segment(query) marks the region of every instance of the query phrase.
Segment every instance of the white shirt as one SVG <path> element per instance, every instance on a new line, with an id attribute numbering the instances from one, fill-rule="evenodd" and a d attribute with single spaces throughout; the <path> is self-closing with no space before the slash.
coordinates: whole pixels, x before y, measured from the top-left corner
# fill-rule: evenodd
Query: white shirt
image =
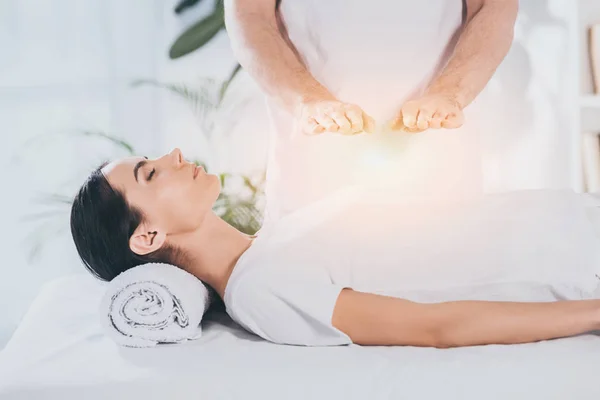
<path id="1" fill-rule="evenodd" d="M 598 200 L 590 207 L 584 207 L 584 197 L 565 191 L 528 191 L 488 196 L 482 200 L 450 202 L 425 199 L 381 199 L 379 194 L 347 188 L 264 227 L 248 250 L 238 260 L 225 290 L 224 301 L 229 315 L 248 330 L 267 340 L 277 343 L 314 346 L 348 344 L 352 340 L 330 323 L 339 292 L 345 288 L 426 302 L 467 299 L 527 301 L 556 300 L 554 286 L 578 289 L 567 297 L 580 298 L 582 292 L 595 289 L 599 282 L 595 274 L 600 273 L 600 247 L 588 214 L 589 209 L 600 213 Z"/>
<path id="2" fill-rule="evenodd" d="M 357 104 L 378 122 L 377 133 L 370 135 L 345 136 L 330 134 L 309 137 L 299 133 L 291 114 L 279 108 L 271 99 L 268 103 L 273 126 L 271 134 L 266 187 L 266 220 L 276 220 L 343 187 L 356 184 L 394 186 L 398 192 L 410 195 L 441 195 L 467 197 L 480 194 L 482 190 L 481 161 L 478 134 L 467 125 L 451 132 L 431 130 L 418 135 L 387 131 L 384 126 L 397 115 L 405 101 L 417 97 L 446 63 L 458 37 L 463 17 L 463 0 L 431 0 L 425 1 L 403 0 L 283 0 L 279 9 L 289 37 L 310 73 L 342 101 Z"/>

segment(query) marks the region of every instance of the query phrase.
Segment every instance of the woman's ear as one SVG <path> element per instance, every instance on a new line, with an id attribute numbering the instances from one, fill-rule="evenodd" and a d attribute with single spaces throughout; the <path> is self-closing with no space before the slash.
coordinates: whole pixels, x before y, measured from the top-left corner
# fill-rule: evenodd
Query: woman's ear
<path id="1" fill-rule="evenodd" d="M 129 243 L 130 249 L 135 253 L 139 255 L 145 255 L 153 252 L 161 248 L 164 244 L 166 240 L 166 235 L 163 231 L 153 230 L 144 225 L 140 225 L 130 238 Z"/>

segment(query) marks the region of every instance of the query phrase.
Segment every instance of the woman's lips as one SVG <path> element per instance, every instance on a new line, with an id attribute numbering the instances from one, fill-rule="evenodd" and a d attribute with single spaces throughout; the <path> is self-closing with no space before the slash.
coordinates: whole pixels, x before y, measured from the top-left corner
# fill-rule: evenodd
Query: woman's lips
<path id="1" fill-rule="evenodd" d="M 202 170 L 202 167 L 198 166 L 197 165 L 194 169 L 194 171 L 193 178 L 196 179 L 196 178 L 201 170 Z"/>

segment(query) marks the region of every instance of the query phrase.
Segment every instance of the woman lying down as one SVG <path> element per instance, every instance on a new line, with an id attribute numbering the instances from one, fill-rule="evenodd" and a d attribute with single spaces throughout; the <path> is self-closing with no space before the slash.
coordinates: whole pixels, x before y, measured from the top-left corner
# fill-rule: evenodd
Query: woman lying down
<path id="1" fill-rule="evenodd" d="M 530 195 L 496 195 L 474 204 L 368 205 L 343 194 L 302 209 L 262 229 L 254 236 L 243 234 L 215 215 L 211 209 L 220 192 L 219 178 L 186 161 L 178 149 L 157 159 L 131 157 L 100 166 L 86 181 L 73 202 L 70 227 L 79 254 L 87 268 L 98 278 L 109 281 L 125 270 L 151 261 L 175 264 L 214 288 L 223 300 L 229 315 L 246 329 L 274 343 L 315 346 L 350 344 L 371 345 L 406 345 L 444 348 L 470 345 L 523 343 L 570 336 L 600 330 L 600 297 L 593 293 L 600 264 L 597 240 L 582 208 L 574 207 L 573 197 Z"/>

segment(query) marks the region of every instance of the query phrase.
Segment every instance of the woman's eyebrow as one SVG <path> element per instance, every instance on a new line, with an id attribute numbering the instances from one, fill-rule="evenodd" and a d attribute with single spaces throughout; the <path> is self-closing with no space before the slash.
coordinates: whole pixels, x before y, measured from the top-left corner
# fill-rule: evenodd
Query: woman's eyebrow
<path id="1" fill-rule="evenodd" d="M 138 182 L 138 170 L 142 167 L 147 164 L 147 161 L 148 157 L 144 156 L 145 160 L 142 160 L 137 163 L 134 167 L 133 172 L 136 182 Z"/>

